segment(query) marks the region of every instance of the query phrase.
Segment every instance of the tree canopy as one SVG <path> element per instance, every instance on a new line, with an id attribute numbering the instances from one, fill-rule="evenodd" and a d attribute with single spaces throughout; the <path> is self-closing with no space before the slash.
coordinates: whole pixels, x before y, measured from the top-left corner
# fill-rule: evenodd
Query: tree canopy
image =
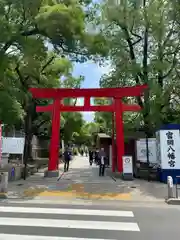
<path id="1" fill-rule="evenodd" d="M 142 108 L 141 113 L 124 113 L 125 129 L 147 129 L 150 137 L 159 126 L 166 123 L 180 123 L 180 113 L 179 101 L 180 87 L 179 81 L 180 49 L 180 9 L 178 1 L 154 0 L 125 0 L 119 1 L 103 0 L 98 3 L 91 0 L 0 0 L 0 59 L 0 121 L 9 126 L 13 126 L 17 129 L 23 129 L 26 137 L 25 151 L 26 158 L 31 155 L 31 145 L 32 135 L 36 134 L 40 137 L 49 138 L 51 129 L 51 117 L 49 113 L 36 113 L 36 105 L 48 105 L 52 101 L 32 99 L 28 89 L 32 87 L 71 88 L 81 88 L 84 76 L 73 77 L 73 70 L 74 62 L 84 62 L 92 59 L 100 64 L 110 64 L 110 71 L 101 78 L 99 87 L 114 87 L 133 86 L 141 84 L 147 84 L 149 88 L 143 97 L 122 99 L 127 103 L 138 103 Z M 80 113 L 62 113 L 61 118 L 61 136 L 66 142 L 93 143 L 97 132 L 105 132 L 110 133 L 112 128 L 112 115 L 108 113 L 95 113 L 95 123 L 86 123 Z M 95 99 L 95 104 L 105 104 L 111 100 L 105 99 Z M 66 99 L 64 104 L 76 104 L 76 100 Z"/>
<path id="2" fill-rule="evenodd" d="M 36 105 L 48 105 L 52 101 L 32 99 L 29 88 L 34 87 L 53 87 L 80 88 L 83 80 L 83 76 L 75 77 L 72 75 L 73 69 L 73 62 L 83 62 L 92 59 L 100 59 L 105 56 L 107 52 L 107 48 L 104 36 L 99 32 L 89 32 L 87 25 L 93 20 L 93 7 L 91 1 L 66 0 L 62 1 L 58 0 L 39 0 L 35 1 L 23 0 L 0 0 L 0 28 L 1 32 L 0 41 L 0 55 L 1 59 L 0 66 L 0 120 L 8 126 L 14 126 L 18 129 L 23 129 L 25 133 L 25 147 L 26 157 L 30 156 L 31 144 L 33 134 L 45 137 L 49 137 L 51 121 L 50 113 L 36 113 Z M 63 136 L 67 141 L 72 138 L 73 132 L 78 132 L 83 124 L 82 114 L 77 113 L 70 114 L 62 114 L 61 119 Z M 69 125 L 73 126 L 74 130 L 69 131 Z"/>
<path id="3" fill-rule="evenodd" d="M 130 103 L 134 102 L 138 104 L 143 108 L 142 114 L 130 113 L 124 114 L 124 121 L 131 128 L 138 129 L 148 127 L 148 134 L 151 136 L 160 125 L 167 123 L 179 123 L 180 113 L 178 104 L 179 98 L 179 65 L 180 61 L 179 54 L 180 47 L 179 34 L 179 5 L 178 1 L 151 0 L 133 0 L 113 1 L 105 0 L 100 3 L 101 14 L 99 17 L 99 26 L 102 30 L 104 36 L 108 42 L 109 50 L 109 60 L 111 64 L 111 71 L 107 74 L 103 76 L 100 82 L 101 87 L 112 87 L 133 86 L 141 84 L 147 84 L 150 90 L 146 92 L 144 98 L 131 99 L 129 98 L 123 100 Z M 105 117 L 107 124 L 109 123 L 109 118 Z M 131 123 L 133 119 L 134 124 Z"/>

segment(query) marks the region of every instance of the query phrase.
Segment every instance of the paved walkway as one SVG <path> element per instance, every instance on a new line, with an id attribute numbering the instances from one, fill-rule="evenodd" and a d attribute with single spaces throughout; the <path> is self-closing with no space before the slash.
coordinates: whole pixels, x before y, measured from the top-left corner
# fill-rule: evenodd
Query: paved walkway
<path id="1" fill-rule="evenodd" d="M 36 174 L 26 179 L 26 181 L 22 180 L 15 182 L 9 183 L 9 190 L 8 194 L 9 198 L 17 198 L 44 199 L 60 199 L 65 198 L 72 199 L 107 200 L 113 200 L 154 201 L 164 201 L 164 197 L 166 196 L 166 186 L 160 183 L 156 183 L 137 180 L 131 181 L 124 181 L 118 178 L 115 182 L 110 176 L 99 177 L 98 172 L 98 167 L 94 165 L 89 167 L 89 162 L 87 157 L 83 157 L 77 156 L 71 161 L 69 172 L 64 173 L 62 163 L 60 166 L 60 171 L 59 178 L 43 178 L 43 171 Z"/>
<path id="2" fill-rule="evenodd" d="M 79 156 L 75 158 L 70 167 L 70 168 L 69 172 L 65 173 L 62 177 L 61 179 L 64 180 L 69 180 L 75 183 L 113 183 L 114 181 L 114 180 L 105 174 L 105 176 L 103 177 L 99 177 L 99 170 L 98 166 L 95 165 L 91 166 L 89 165 L 89 161 L 87 157 L 79 157 Z"/>

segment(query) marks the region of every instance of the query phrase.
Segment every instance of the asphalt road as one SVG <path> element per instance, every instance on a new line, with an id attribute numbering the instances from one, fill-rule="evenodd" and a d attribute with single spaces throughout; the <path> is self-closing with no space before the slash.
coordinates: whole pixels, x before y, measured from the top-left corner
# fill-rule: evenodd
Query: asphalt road
<path id="1" fill-rule="evenodd" d="M 45 204 L 5 203 L 0 202 L 0 240 L 72 240 L 124 240 L 160 240 L 158 239 L 169 240 L 178 239 L 180 234 L 180 229 L 179 225 L 180 221 L 180 207 L 175 207 L 147 206 L 131 206 L 131 203 L 117 207 L 89 205 L 90 206 L 80 205 Z"/>

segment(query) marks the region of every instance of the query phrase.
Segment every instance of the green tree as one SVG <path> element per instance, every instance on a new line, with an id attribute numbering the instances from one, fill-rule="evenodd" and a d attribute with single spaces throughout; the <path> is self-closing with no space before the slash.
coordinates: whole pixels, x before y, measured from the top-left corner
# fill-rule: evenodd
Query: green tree
<path id="1" fill-rule="evenodd" d="M 79 133 L 81 130 L 82 125 L 83 127 L 84 121 L 81 113 L 76 113 L 76 112 L 74 113 L 68 113 L 64 114 L 65 122 L 64 126 L 63 126 L 62 130 L 64 134 L 63 138 L 66 144 L 68 144 L 68 142 L 72 141 L 74 136 L 74 133 Z"/>
<path id="2" fill-rule="evenodd" d="M 109 53 L 112 66 L 112 71 L 101 79 L 101 87 L 113 87 L 130 86 L 142 84 L 147 84 L 150 90 L 145 93 L 144 100 L 141 96 L 135 100 L 130 99 L 126 99 L 127 102 L 137 102 L 143 108 L 142 115 L 137 113 L 139 127 L 148 126 L 148 134 L 152 135 L 155 129 L 161 124 L 171 122 L 178 122 L 179 116 L 176 103 L 174 104 L 175 100 L 178 96 L 172 89 L 179 84 L 178 78 L 179 52 L 180 43 L 179 38 L 179 27 L 176 21 L 173 12 L 173 5 L 171 1 L 155 0 L 148 0 L 140 1 L 126 0 L 117 2 L 106 0 L 101 5 L 102 9 L 101 14 L 101 25 L 104 35 L 109 43 L 110 49 Z"/>
<path id="3" fill-rule="evenodd" d="M 95 144 L 97 135 L 99 131 L 99 124 L 94 122 L 90 123 L 84 122 L 84 123 L 81 127 L 80 131 L 79 132 L 75 132 L 74 135 L 74 143 L 81 145 L 84 144 L 88 146 L 93 146 Z"/>
<path id="4" fill-rule="evenodd" d="M 12 95 L 12 87 L 15 87 L 15 92 L 19 91 L 15 84 L 12 85 L 13 72 L 11 68 L 12 62 L 20 53 L 23 55 L 25 50 L 27 56 L 27 50 L 31 55 L 31 50 L 36 46 L 36 51 L 38 48 L 38 52 L 48 51 L 47 44 L 61 55 L 69 55 L 73 60 L 80 61 L 84 61 L 99 54 L 104 55 L 106 54 L 104 39 L 101 34 L 89 33 L 86 29 L 86 23 L 91 12 L 91 1 L 63 1 L 39 0 L 35 1 L 23 0 L 18 0 L 14 1 L 8 0 L 0 0 L 0 21 L 1 25 L 0 28 L 1 32 L 0 41 L 0 55 L 1 59 L 0 68 L 0 83 L 1 98 L 0 102 L 3 102 L 3 97 L 8 95 L 9 99 L 6 103 L 6 106 L 1 106 L 1 120 L 5 122 L 12 122 L 18 120 L 23 117 L 22 114 L 23 112 L 15 98 L 10 98 L 9 90 L 11 90 L 11 95 L 14 96 L 14 92 Z M 5 116 L 6 112 L 14 114 L 12 118 Z M 9 109 L 9 111 L 4 111 L 3 109 Z"/>
<path id="5" fill-rule="evenodd" d="M 68 56 L 68 59 L 79 61 L 85 61 L 91 58 L 106 55 L 107 51 L 106 45 L 103 36 L 99 33 L 89 33 L 86 29 L 87 22 L 91 13 L 90 6 L 91 1 L 65 1 L 39 0 L 35 1 L 23 0 L 10 1 L 12 0 L 0 0 L 0 28 L 1 32 L 0 41 L 0 55 L 1 59 L 0 68 L 0 90 L 2 94 L 0 94 L 0 103 L 3 103 L 5 96 L 7 100 L 0 108 L 0 115 L 1 119 L 4 123 L 20 125 L 17 121 L 24 122 L 24 126 L 26 138 L 25 145 L 25 159 L 30 155 L 30 145 L 32 137 L 32 133 L 36 132 L 42 127 L 43 123 L 49 121 L 48 114 L 36 114 L 35 109 L 36 105 L 50 103 L 48 102 L 33 100 L 27 90 L 31 87 L 42 87 L 77 86 L 81 82 L 81 78 L 76 79 L 71 75 L 72 65 L 64 56 Z M 65 81 L 58 81 L 62 76 L 65 77 Z M 52 51 L 48 50 L 52 47 Z"/>
<path id="6" fill-rule="evenodd" d="M 89 7 L 85 6 L 89 1 L 73 1 L 65 1 L 40 0 L 34 1 L 30 0 L 18 0 L 14 1 L 8 0 L 0 0 L 0 19 L 1 25 L 0 50 L 1 58 L 6 56 L 6 52 L 14 50 L 15 53 L 17 50 L 21 50 L 21 45 L 28 38 L 33 38 L 37 40 L 41 39 L 53 44 L 53 46 L 59 53 L 68 54 L 74 58 L 80 56 L 79 61 L 87 60 L 87 58 L 96 54 L 106 54 L 106 49 L 104 39 L 101 34 L 90 34 L 86 29 L 86 22 L 88 14 L 90 11 Z"/>
<path id="7" fill-rule="evenodd" d="M 112 113 L 106 112 L 97 112 L 96 111 L 94 120 L 95 122 L 98 126 L 98 132 L 110 134 L 111 136 L 112 130 Z M 94 101 L 94 105 L 110 105 L 112 103 L 112 99 L 106 98 L 95 98 Z"/>
<path id="8" fill-rule="evenodd" d="M 43 126 L 46 122 L 50 123 L 50 115 L 46 113 L 36 113 L 36 105 L 48 105 L 49 101 L 44 101 L 33 99 L 32 98 L 29 92 L 29 88 L 34 87 L 60 87 L 60 76 L 70 76 L 69 70 L 71 70 L 71 63 L 64 58 L 60 58 L 56 55 L 52 53 L 46 53 L 41 56 L 37 48 L 36 50 L 34 46 L 34 55 L 32 50 L 25 55 L 25 50 L 24 55 L 20 60 L 15 67 L 16 75 L 17 73 L 16 87 L 19 79 L 19 88 L 21 92 L 21 98 L 19 98 L 19 101 L 23 107 L 25 114 L 24 123 L 25 139 L 25 151 L 24 153 L 25 159 L 31 158 L 31 142 L 34 133 L 38 134 L 39 130 L 43 132 Z"/>

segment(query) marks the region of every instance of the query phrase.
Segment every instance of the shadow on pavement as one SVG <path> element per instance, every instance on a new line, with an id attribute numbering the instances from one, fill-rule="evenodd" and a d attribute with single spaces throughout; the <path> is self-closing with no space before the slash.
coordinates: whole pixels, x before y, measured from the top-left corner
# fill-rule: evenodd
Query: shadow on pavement
<path id="1" fill-rule="evenodd" d="M 87 165 L 83 168 L 72 168 L 71 166 L 69 172 L 64 173 L 64 174 L 59 181 L 53 178 L 44 178 L 42 173 L 38 173 L 28 178 L 26 181 L 22 180 L 10 184 L 9 189 L 9 198 L 34 198 L 38 196 L 63 197 L 79 198 L 88 199 L 103 199 L 126 200 L 135 200 L 139 201 L 148 200 L 161 200 L 166 197 L 167 193 L 166 185 L 162 183 L 156 182 L 148 182 L 144 180 L 136 179 L 133 181 L 123 181 L 122 179 L 118 179 L 117 178 L 115 182 L 108 174 L 103 177 L 99 177 L 99 168 L 96 166 L 89 166 Z M 61 168 L 62 171 L 62 165 Z"/>

